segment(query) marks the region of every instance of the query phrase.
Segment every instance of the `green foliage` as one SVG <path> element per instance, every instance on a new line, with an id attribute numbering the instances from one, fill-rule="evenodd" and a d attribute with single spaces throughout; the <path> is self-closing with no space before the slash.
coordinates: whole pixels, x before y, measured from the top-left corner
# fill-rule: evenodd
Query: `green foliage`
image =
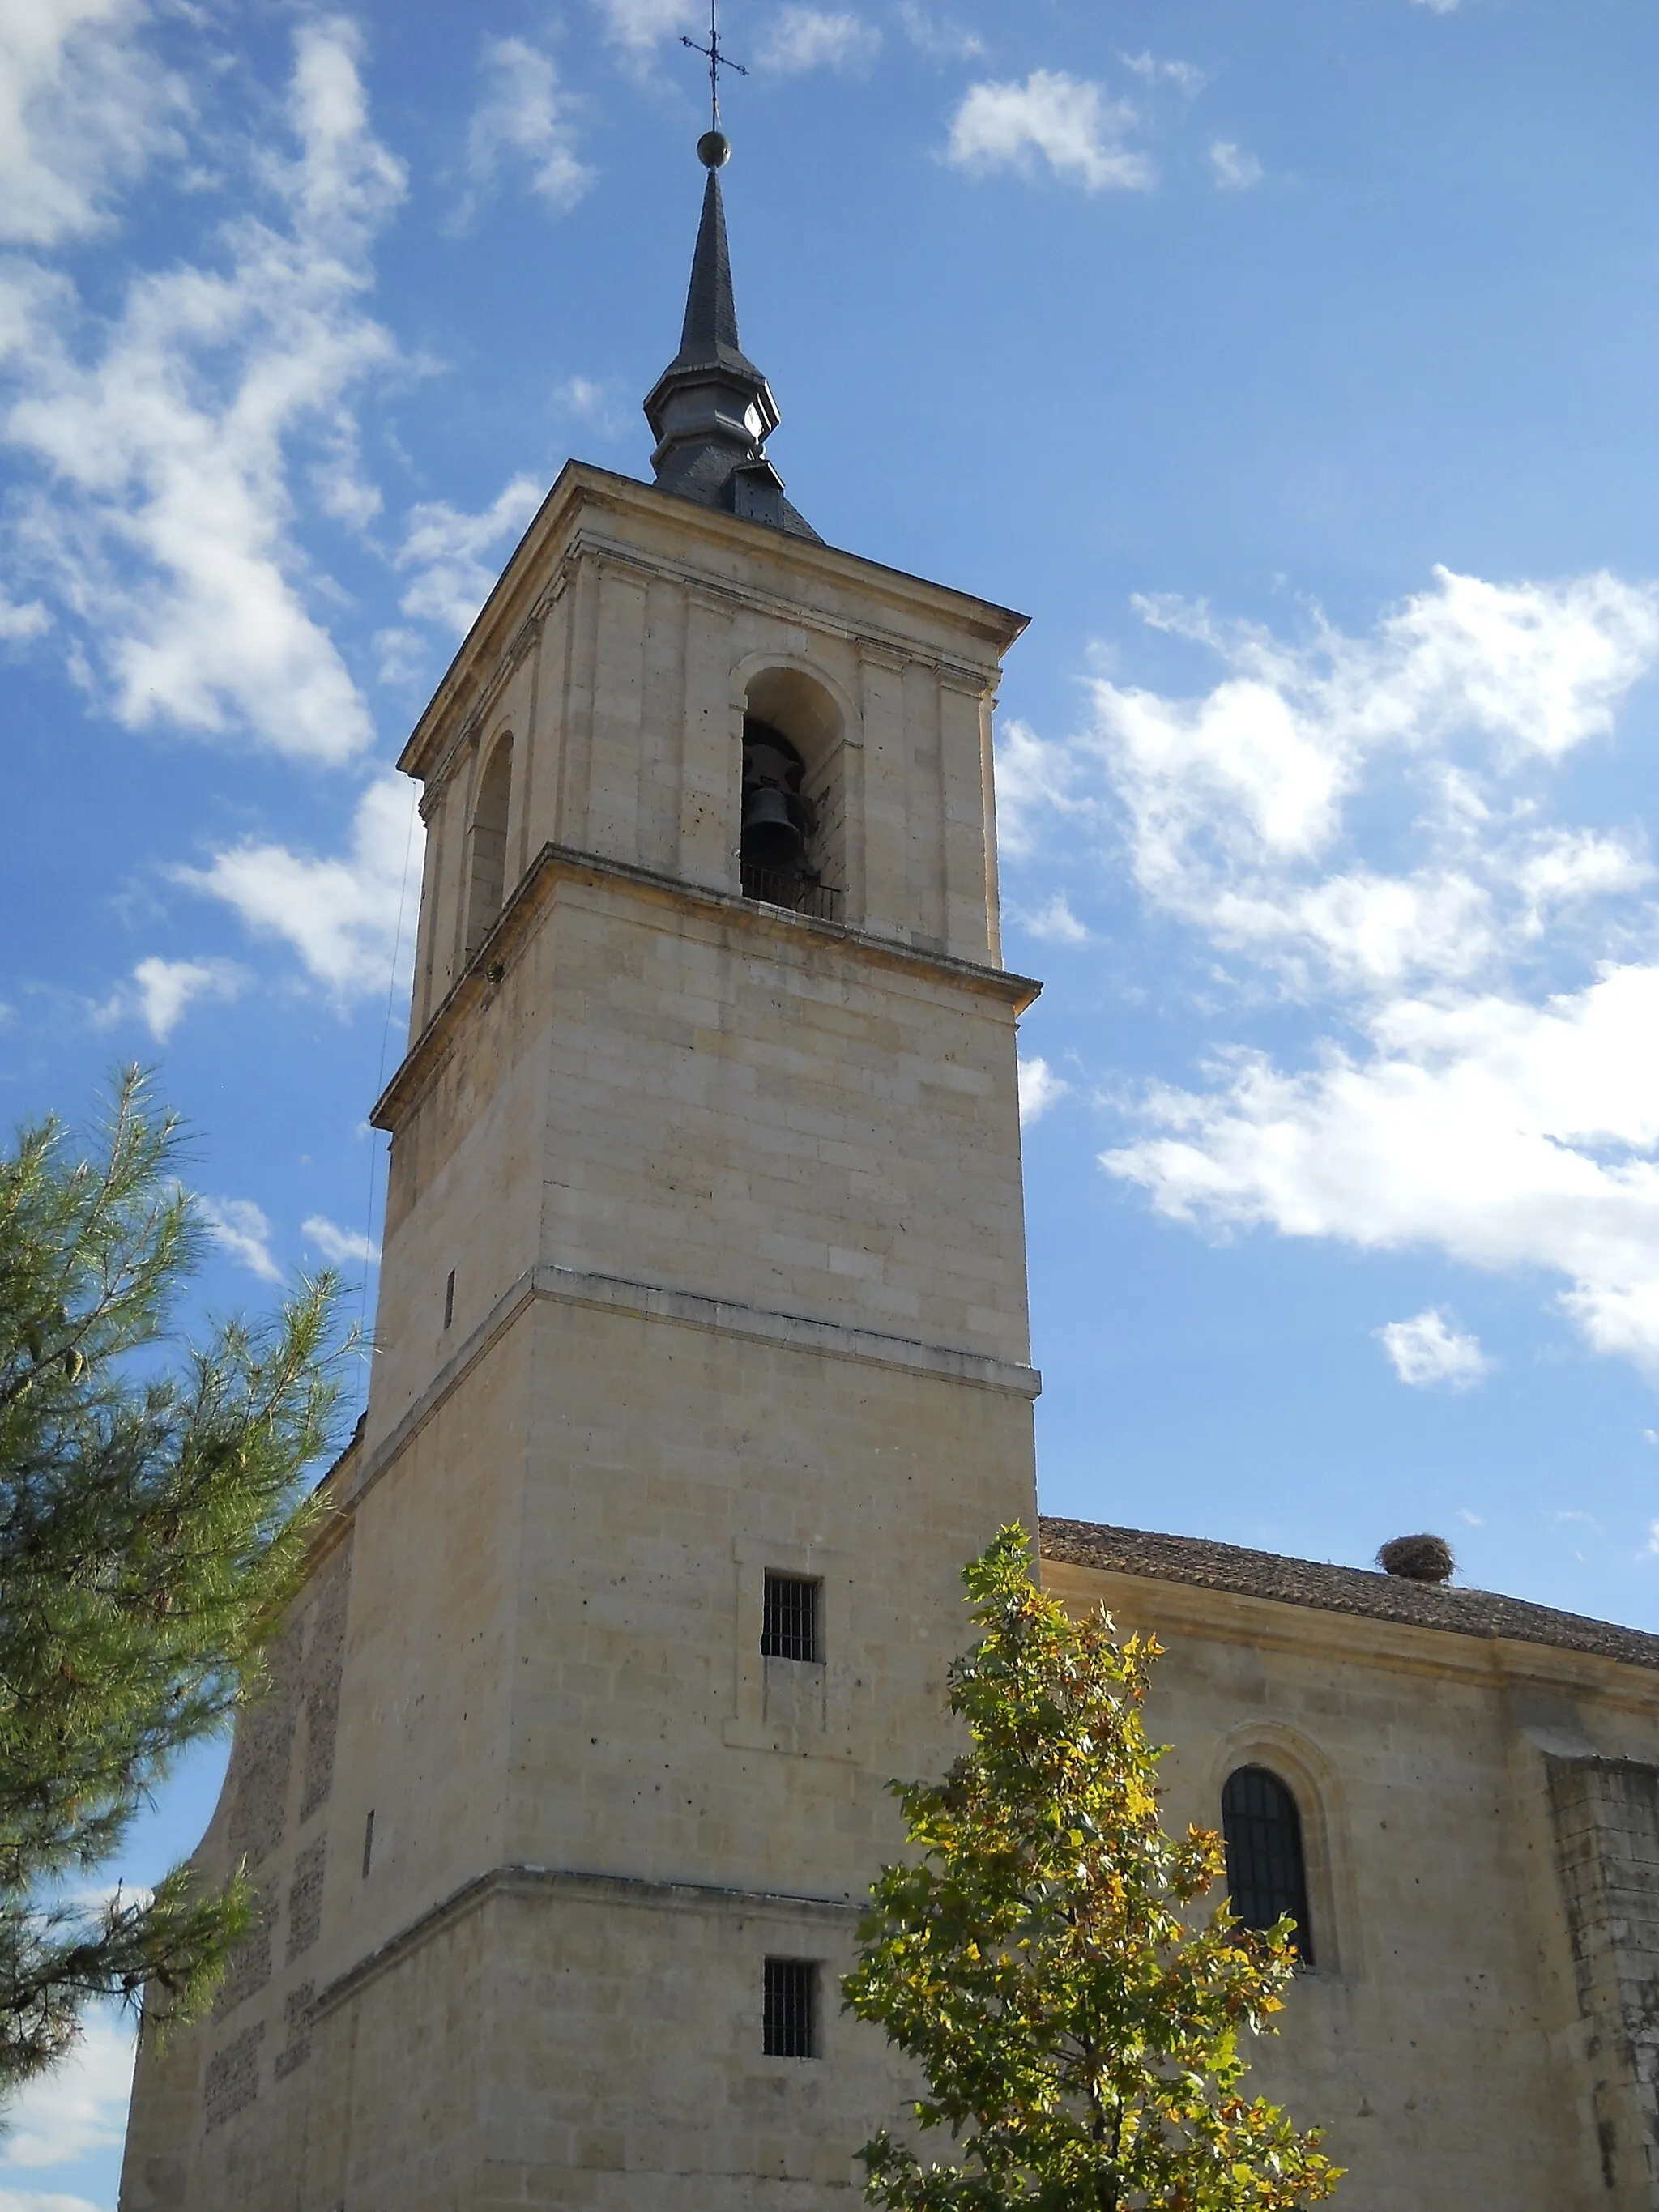
<path id="1" fill-rule="evenodd" d="M 199 1260 L 202 1231 L 191 1200 L 178 1184 L 179 1124 L 150 1106 L 143 1077 L 124 1077 L 96 1158 L 73 1159 L 56 1120 L 25 1128 L 0 1162 L 0 2092 L 48 2065 L 73 2041 L 86 2002 L 149 1987 L 147 2009 L 161 2021 L 193 2017 L 211 1997 L 230 1948 L 251 1921 L 252 1893 L 241 1875 L 210 1895 L 178 1868 L 152 1893 L 76 1902 L 72 1891 L 106 1863 L 176 1752 L 212 1731 L 261 1686 L 261 1656 L 300 1578 L 320 1506 L 299 1496 L 300 1477 L 329 1441 L 340 1357 L 331 1277 L 310 1284 L 264 1326 L 230 1322 L 168 1364 L 164 1356 L 173 1299 Z"/>
<path id="2" fill-rule="evenodd" d="M 923 2129 L 948 2128 L 963 2162 L 927 2165 L 884 2131 L 862 2150 L 869 2201 L 902 2212 L 1278 2212 L 1328 2197 L 1340 2173 L 1274 2106 L 1241 2095 L 1240 2033 L 1263 2030 L 1293 1969 L 1290 1923 L 1261 1935 L 1200 1904 L 1225 1869 L 1219 1838 L 1195 1828 L 1177 1842 L 1163 1831 L 1154 1785 L 1159 1748 L 1148 1743 L 1139 1714 L 1155 1642 L 1117 1643 L 1104 1612 L 1077 1624 L 1031 1583 L 1026 1534 L 1009 1527 L 963 1574 L 983 1638 L 953 1668 L 949 1699 L 972 1740 L 940 1784 L 894 1785 L 919 1862 L 884 1869 L 861 1927 L 859 1966 L 842 1984 L 846 2004 L 920 2063 L 929 2088 L 915 2110 Z"/>

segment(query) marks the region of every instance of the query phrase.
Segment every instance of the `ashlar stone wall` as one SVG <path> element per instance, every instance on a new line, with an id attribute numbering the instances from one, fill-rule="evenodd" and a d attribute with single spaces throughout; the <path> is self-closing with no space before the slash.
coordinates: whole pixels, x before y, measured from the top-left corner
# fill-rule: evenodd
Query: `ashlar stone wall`
<path id="1" fill-rule="evenodd" d="M 263 2100 L 311 2057 L 309 2024 L 321 1899 L 328 1875 L 331 1808 L 352 1560 L 349 1518 L 326 1530 L 309 1580 L 270 1656 L 267 1694 L 241 1717 L 219 1808 L 192 1861 L 210 1883 L 245 1865 L 260 1896 L 259 1917 L 222 1983 L 209 2019 L 198 2029 L 170 2037 L 163 2051 L 151 2030 L 142 2037 L 120 2202 L 137 2212 L 171 2212 L 185 2206 L 236 2203 L 246 2182 L 239 2153 Z"/>
<path id="2" fill-rule="evenodd" d="M 910 2085 L 878 2033 L 840 2021 L 834 1980 L 850 1959 L 855 1903 L 900 1838 L 889 1778 L 937 1772 L 951 1752 L 944 1670 L 969 1631 L 957 1574 L 1000 1523 L 1036 1515 L 1016 1073 L 1016 1019 L 1035 990 L 998 963 L 988 722 L 999 653 L 1020 627 L 1004 610 L 586 469 L 562 475 L 403 757 L 426 785 L 429 822 L 412 1049 L 376 1112 L 393 1139 L 374 1383 L 361 1447 L 337 1479 L 352 1558 L 331 1788 L 307 1819 L 311 1630 L 283 1652 L 270 1701 L 248 1719 L 209 1856 L 246 1848 L 270 1905 L 219 2020 L 143 2062 L 129 2144 L 125 2212 L 482 2212 L 495 2206 L 824 2212 L 853 2201 L 858 2145 L 902 2112 Z M 845 876 L 840 917 L 811 919 L 743 898 L 736 856 L 743 713 L 764 707 L 802 744 Z M 821 2039 L 811 2057 L 768 2057 L 760 2009 L 768 1955 L 817 1968 Z M 811 1660 L 759 1650 L 768 1571 L 817 1585 L 823 1644 Z M 482 937 L 474 925 L 499 865 L 502 909 Z"/>

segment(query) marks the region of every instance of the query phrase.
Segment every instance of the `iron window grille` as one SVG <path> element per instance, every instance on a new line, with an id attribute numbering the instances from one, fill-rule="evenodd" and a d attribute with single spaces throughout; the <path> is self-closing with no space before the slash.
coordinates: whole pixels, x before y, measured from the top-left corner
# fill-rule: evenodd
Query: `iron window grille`
<path id="1" fill-rule="evenodd" d="M 1233 1911 L 1246 1926 L 1264 1930 L 1288 1914 L 1295 1924 L 1294 1944 L 1301 1966 L 1314 1965 L 1300 1814 L 1293 1795 L 1278 1777 L 1262 1767 L 1247 1766 L 1235 1771 L 1224 1787 L 1222 1806 L 1228 1882 Z"/>
<path id="2" fill-rule="evenodd" d="M 768 1571 L 765 1575 L 761 1650 L 763 1656 L 817 1663 L 821 1662 L 820 1611 L 821 1583 L 815 1579 Z"/>
<path id="3" fill-rule="evenodd" d="M 763 2055 L 802 2060 L 818 2057 L 817 2030 L 818 1966 L 817 1961 L 783 1958 L 766 1958 L 764 1965 Z"/>

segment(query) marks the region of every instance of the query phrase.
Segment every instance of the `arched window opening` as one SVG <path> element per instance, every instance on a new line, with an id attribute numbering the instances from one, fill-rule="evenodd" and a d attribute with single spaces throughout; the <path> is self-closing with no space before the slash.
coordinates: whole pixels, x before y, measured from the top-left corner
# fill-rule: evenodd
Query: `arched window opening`
<path id="1" fill-rule="evenodd" d="M 499 740 L 479 786 L 469 835 L 465 946 L 465 957 L 470 962 L 498 920 L 503 903 L 507 840 L 511 783 L 513 740 L 509 734 Z"/>
<path id="2" fill-rule="evenodd" d="M 1293 1794 L 1277 1776 L 1261 1766 L 1243 1766 L 1227 1779 L 1221 1799 L 1230 1900 L 1239 1920 L 1250 1928 L 1268 1929 L 1287 1913 L 1295 1923 L 1295 1949 L 1303 1966 L 1314 1964 L 1300 1814 Z"/>
<path id="3" fill-rule="evenodd" d="M 739 853 L 743 896 L 829 920 L 840 920 L 845 879 L 842 855 L 844 809 L 841 793 L 842 733 L 841 714 L 826 690 L 799 670 L 786 667 L 764 670 L 750 683 L 743 725 Z"/>

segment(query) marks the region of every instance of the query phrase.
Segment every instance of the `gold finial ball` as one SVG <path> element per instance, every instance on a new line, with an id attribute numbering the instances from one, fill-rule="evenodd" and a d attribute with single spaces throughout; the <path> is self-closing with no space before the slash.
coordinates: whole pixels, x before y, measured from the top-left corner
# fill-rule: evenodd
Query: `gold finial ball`
<path id="1" fill-rule="evenodd" d="M 731 143 L 723 131 L 716 128 L 702 134 L 697 143 L 696 151 L 700 161 L 711 171 L 720 168 L 729 161 L 732 150 Z"/>

